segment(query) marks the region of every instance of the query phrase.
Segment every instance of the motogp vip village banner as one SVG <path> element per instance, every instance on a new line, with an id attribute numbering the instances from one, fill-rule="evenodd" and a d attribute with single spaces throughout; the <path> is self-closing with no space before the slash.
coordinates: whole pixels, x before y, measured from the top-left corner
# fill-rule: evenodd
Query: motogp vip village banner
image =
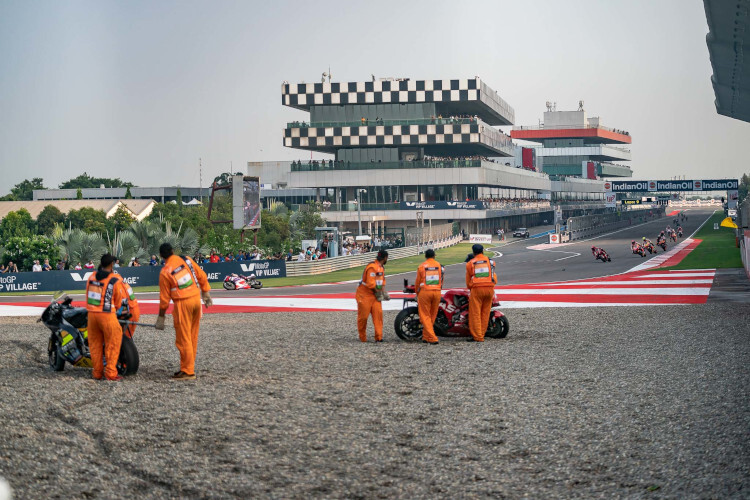
<path id="1" fill-rule="evenodd" d="M 719 180 L 655 180 L 634 181 L 630 180 L 624 181 L 606 181 L 604 184 L 605 190 L 609 192 L 659 192 L 682 191 L 710 191 L 737 190 L 739 183 L 737 179 L 721 179 Z"/>
<path id="2" fill-rule="evenodd" d="M 9 292 L 23 292 L 73 290 L 85 290 L 86 282 L 93 271 L 85 270 L 78 271 L 69 270 L 67 271 L 27 272 L 0 275 L 0 293 Z M 227 275 L 234 273 L 244 275 L 255 274 L 258 279 L 286 277 L 286 262 L 282 260 L 260 260 L 258 261 L 244 261 L 204 264 L 199 266 L 206 272 L 209 282 L 222 282 Z M 135 267 L 117 268 L 117 272 L 121 275 L 123 280 L 132 286 L 157 286 L 161 266 L 143 266 Z"/>
<path id="3" fill-rule="evenodd" d="M 419 201 L 402 201 L 400 204 L 400 210 L 407 210 L 412 209 L 416 210 L 435 209 L 476 209 L 478 210 L 485 209 L 484 203 L 480 201 L 427 201 L 423 202 Z"/>

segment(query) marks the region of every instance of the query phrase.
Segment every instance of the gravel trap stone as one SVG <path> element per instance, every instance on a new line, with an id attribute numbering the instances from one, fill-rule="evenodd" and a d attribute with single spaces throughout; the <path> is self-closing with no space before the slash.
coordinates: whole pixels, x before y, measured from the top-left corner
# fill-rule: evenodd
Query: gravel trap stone
<path id="1" fill-rule="evenodd" d="M 745 304 L 713 304 L 696 306 L 523 309 L 510 310 L 511 336 L 479 344 L 444 338 L 439 346 L 403 343 L 393 333 L 394 312 L 386 313 L 385 343 L 358 342 L 353 312 L 308 313 L 214 314 L 204 316 L 198 353 L 197 381 L 176 383 L 168 378 L 179 367 L 173 332 L 139 328 L 135 337 L 141 360 L 140 372 L 121 383 L 93 382 L 89 370 L 67 367 L 62 374 L 48 371 L 46 356 L 47 330 L 33 318 L 0 318 L 0 474 L 14 487 L 16 498 L 309 498 L 606 497 L 713 498 L 750 497 L 750 307 Z"/>

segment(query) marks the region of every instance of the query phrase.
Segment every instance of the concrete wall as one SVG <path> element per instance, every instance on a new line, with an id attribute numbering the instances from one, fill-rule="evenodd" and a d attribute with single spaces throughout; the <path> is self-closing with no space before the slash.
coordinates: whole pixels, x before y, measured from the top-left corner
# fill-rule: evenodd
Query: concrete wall
<path id="1" fill-rule="evenodd" d="M 397 169 L 347 170 L 338 170 L 307 172 L 291 172 L 289 187 L 379 186 L 450 185 L 489 185 L 550 191 L 550 179 L 543 174 L 484 161 L 481 168 L 431 168 Z"/>
<path id="2" fill-rule="evenodd" d="M 544 129 L 553 129 L 570 127 L 573 128 L 583 128 L 587 125 L 586 111 L 548 111 L 544 113 Z"/>

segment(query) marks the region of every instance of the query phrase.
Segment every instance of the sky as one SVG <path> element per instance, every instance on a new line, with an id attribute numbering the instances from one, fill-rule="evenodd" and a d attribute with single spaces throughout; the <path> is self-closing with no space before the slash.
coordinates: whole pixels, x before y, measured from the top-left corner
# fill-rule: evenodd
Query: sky
<path id="1" fill-rule="evenodd" d="M 736 178 L 749 171 L 746 150 L 750 124 L 716 114 L 710 78 L 712 71 L 705 39 L 708 28 L 701 0 L 559 1 L 321 1 L 72 1 L 0 0 L 0 196 L 25 178 L 42 177 L 49 188 L 85 172 L 96 177 L 119 177 L 140 186 L 199 186 L 199 158 L 204 186 L 223 171 L 242 171 L 247 161 L 293 160 L 310 154 L 282 147 L 282 133 L 287 121 L 308 119 L 309 114 L 281 105 L 281 82 L 316 82 L 330 66 L 334 81 L 365 81 L 374 76 L 422 79 L 481 78 L 515 109 L 516 125 L 535 125 L 542 119 L 546 101 L 557 102 L 557 110 L 574 110 L 583 99 L 588 116 L 600 116 L 604 125 L 629 131 L 632 137 L 632 165 L 635 179 L 706 178 Z"/>

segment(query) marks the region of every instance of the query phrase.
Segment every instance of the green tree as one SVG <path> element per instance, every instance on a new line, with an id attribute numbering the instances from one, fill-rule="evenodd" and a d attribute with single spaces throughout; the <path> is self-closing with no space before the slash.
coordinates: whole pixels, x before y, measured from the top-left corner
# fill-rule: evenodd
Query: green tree
<path id="1" fill-rule="evenodd" d="M 178 207 L 180 213 L 182 212 L 182 208 L 183 206 L 181 189 L 179 187 L 176 192 L 176 203 Z"/>
<path id="2" fill-rule="evenodd" d="M 290 219 L 290 223 L 300 239 L 310 239 L 316 237 L 314 227 L 326 226 L 326 222 L 321 215 L 319 204 L 313 201 L 309 201 L 305 206 L 301 206 L 299 211 L 295 212 Z"/>
<path id="3" fill-rule="evenodd" d="M 95 232 L 100 233 L 104 233 L 108 231 L 110 225 L 103 210 L 96 210 L 90 207 L 84 207 L 78 210 L 72 210 L 67 214 L 65 224 L 75 229 L 80 229 L 89 233 Z"/>
<path id="4" fill-rule="evenodd" d="M 53 241 L 63 256 L 67 259 L 71 266 L 75 266 L 78 263 L 84 264 L 90 260 L 96 262 L 107 250 L 107 243 L 101 235 L 96 233 L 87 233 L 80 229 L 66 229 L 56 234 Z"/>
<path id="5" fill-rule="evenodd" d="M 76 199 L 81 200 L 83 197 L 82 193 L 82 189 L 79 187 L 78 189 L 77 187 L 76 198 Z"/>
<path id="6" fill-rule="evenodd" d="M 89 176 L 85 171 L 84 173 L 74 178 L 60 184 L 60 189 L 89 188 L 98 188 L 102 185 L 109 187 L 133 187 L 133 184 L 129 182 L 125 182 L 118 178 L 101 178 Z"/>
<path id="7" fill-rule="evenodd" d="M 13 237 L 25 237 L 32 236 L 36 231 L 36 225 L 29 212 L 26 209 L 22 208 L 15 212 L 11 211 L 5 216 L 0 223 L 0 237 L 3 241 Z"/>
<path id="8" fill-rule="evenodd" d="M 20 271 L 30 271 L 34 260 L 38 260 L 42 263 L 44 259 L 49 259 L 53 268 L 60 255 L 60 250 L 57 244 L 50 238 L 39 235 L 12 237 L 4 240 L 5 248 L 2 258 L 4 264 L 13 261 L 18 266 Z"/>
<path id="9" fill-rule="evenodd" d="M 43 184 L 43 178 L 34 178 L 31 180 L 26 179 L 12 188 L 10 193 L 2 198 L 3 201 L 28 201 L 33 200 L 33 190 L 47 189 Z"/>
<path id="10" fill-rule="evenodd" d="M 65 216 L 55 205 L 46 205 L 37 218 L 37 226 L 39 233 L 47 235 L 51 234 L 56 224 L 65 222 Z"/>
<path id="11" fill-rule="evenodd" d="M 747 174 L 743 174 L 738 187 L 738 202 L 741 204 L 747 195 L 750 188 L 750 176 Z"/>
<path id="12" fill-rule="evenodd" d="M 109 220 L 110 224 L 112 228 L 118 231 L 122 231 L 129 227 L 135 220 L 130 211 L 123 206 L 120 206 L 115 212 Z"/>
<path id="13" fill-rule="evenodd" d="M 132 195 L 131 193 L 130 186 L 128 186 L 126 190 L 125 197 L 125 199 L 132 199 Z"/>

